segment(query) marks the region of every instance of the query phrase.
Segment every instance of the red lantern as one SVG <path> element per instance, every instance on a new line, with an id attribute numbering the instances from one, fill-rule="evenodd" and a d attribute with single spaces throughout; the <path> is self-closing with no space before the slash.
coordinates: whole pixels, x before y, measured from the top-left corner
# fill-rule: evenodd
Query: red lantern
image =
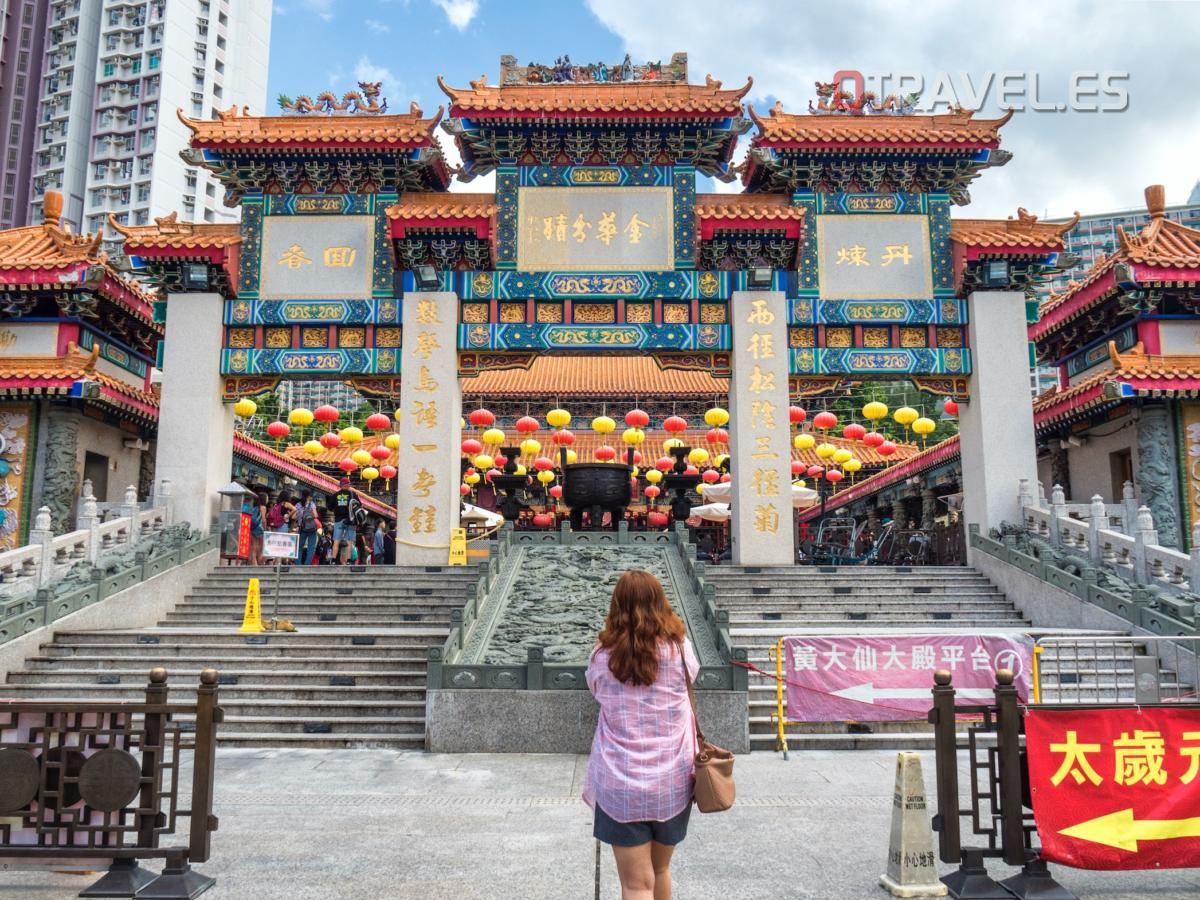
<path id="1" fill-rule="evenodd" d="M 957 402 L 951 398 L 947 398 L 943 405 L 943 409 L 946 414 L 952 416 L 957 416 L 959 409 Z"/>
<path id="2" fill-rule="evenodd" d="M 340 415 L 338 409 L 331 405 L 322 405 L 313 412 L 314 419 L 319 422 L 329 424 L 337 421 Z"/>
<path id="3" fill-rule="evenodd" d="M 897 453 L 897 446 L 891 441 L 884 440 L 877 448 L 877 452 L 882 456 L 887 457 Z"/>
<path id="4" fill-rule="evenodd" d="M 869 447 L 876 448 L 880 447 L 885 441 L 884 435 L 873 431 L 865 434 L 862 439 L 864 444 Z"/>
<path id="5" fill-rule="evenodd" d="M 483 452 L 483 444 L 477 439 L 469 438 L 462 441 L 461 446 L 461 450 L 463 454 L 473 458 Z"/>
<path id="6" fill-rule="evenodd" d="M 647 516 L 647 526 L 654 528 L 660 528 L 668 525 L 668 516 L 660 512 L 650 512 Z"/>
<path id="7" fill-rule="evenodd" d="M 655 468 L 661 471 L 666 472 L 673 468 L 674 464 L 674 460 L 668 457 L 660 457 L 655 463 Z"/>
<path id="8" fill-rule="evenodd" d="M 341 444 L 341 440 L 338 434 L 334 432 L 328 432 L 320 436 L 319 440 L 320 444 L 327 449 L 332 449 L 337 447 Z"/>
<path id="9" fill-rule="evenodd" d="M 561 498 L 563 493 L 563 487 L 559 484 L 555 484 L 548 489 L 548 494 L 555 499 Z"/>
<path id="10" fill-rule="evenodd" d="M 379 468 L 380 475 L 388 480 L 397 476 L 397 467 L 390 465 L 384 465 Z"/>
<path id="11" fill-rule="evenodd" d="M 537 513 L 532 518 L 532 522 L 536 527 L 543 528 L 550 527 L 553 523 L 554 519 L 551 515 L 544 513 Z"/>
<path id="12" fill-rule="evenodd" d="M 793 460 L 791 464 L 791 472 L 794 477 L 800 475 L 806 471 L 804 463 L 799 460 Z"/>
<path id="13" fill-rule="evenodd" d="M 720 480 L 720 474 L 716 469 L 709 468 L 704 471 L 701 476 L 702 481 L 707 484 L 713 484 Z"/>
<path id="14" fill-rule="evenodd" d="M 706 437 L 709 444 L 727 444 L 729 439 L 728 432 L 722 428 L 713 428 L 708 431 Z"/>
<path id="15" fill-rule="evenodd" d="M 370 450 L 370 454 L 373 459 L 380 461 L 390 458 L 392 452 L 385 446 L 381 445 L 377 445 Z"/>
<path id="16" fill-rule="evenodd" d="M 641 452 L 635 450 L 633 456 L 633 461 L 634 465 L 641 465 L 643 458 Z"/>
<path id="17" fill-rule="evenodd" d="M 648 414 L 642 410 L 638 409 L 630 410 L 625 416 L 624 420 L 627 426 L 634 428 L 644 428 L 649 424 L 650 418 Z"/>
<path id="18" fill-rule="evenodd" d="M 794 425 L 798 425 L 804 422 L 807 417 L 807 413 L 803 408 L 796 406 L 789 406 L 789 422 Z"/>
<path id="19" fill-rule="evenodd" d="M 614 448 L 610 446 L 604 445 L 599 447 L 595 450 L 594 455 L 597 460 L 606 462 L 614 460 L 616 456 L 616 452 Z"/>
<path id="20" fill-rule="evenodd" d="M 657 498 L 661 494 L 661 489 L 656 485 L 651 484 L 645 487 L 642 494 L 651 499 Z"/>
<path id="21" fill-rule="evenodd" d="M 688 465 L 685 469 L 683 474 L 689 476 L 695 476 L 699 474 L 699 470 L 694 465 Z"/>
<path id="22" fill-rule="evenodd" d="M 281 439 L 287 437 L 290 433 L 290 427 L 285 423 L 280 421 L 276 421 L 269 424 L 266 428 L 268 435 L 276 439 Z"/>
<path id="23" fill-rule="evenodd" d="M 391 419 L 386 415 L 382 413 L 374 413 L 367 418 L 365 423 L 367 428 L 373 431 L 381 431 L 390 429 L 391 425 Z"/>
<path id="24" fill-rule="evenodd" d="M 723 474 L 720 479 L 720 483 L 729 483 L 732 479 L 731 474 Z"/>
<path id="25" fill-rule="evenodd" d="M 338 463 L 338 467 L 344 472 L 348 474 L 356 470 L 359 466 L 353 460 L 348 458 L 342 460 Z"/>
<path id="26" fill-rule="evenodd" d="M 538 420 L 530 416 L 526 416 L 516 420 L 515 427 L 518 432 L 524 434 L 532 434 L 538 431 L 540 426 Z"/>
<path id="27" fill-rule="evenodd" d="M 670 433 L 675 434 L 684 432 L 687 428 L 687 424 L 686 420 L 678 416 L 671 416 L 666 419 L 663 424 L 663 429 Z"/>
<path id="28" fill-rule="evenodd" d="M 861 425 L 856 423 L 852 423 L 845 426 L 842 433 L 844 438 L 855 441 L 862 440 L 866 434 L 866 429 Z"/>
<path id="29" fill-rule="evenodd" d="M 460 484 L 460 495 L 464 497 L 468 496 L 471 490 L 470 486 L 464 483 Z"/>
<path id="30" fill-rule="evenodd" d="M 843 473 L 839 470 L 835 469 L 830 469 L 825 474 L 825 479 L 835 484 L 844 479 Z"/>
<path id="31" fill-rule="evenodd" d="M 554 468 L 554 461 L 546 457 L 539 457 L 534 460 L 534 468 L 538 471 L 546 471 Z"/>
<path id="32" fill-rule="evenodd" d="M 471 411 L 468 415 L 468 420 L 473 426 L 480 427 L 484 427 L 491 426 L 495 421 L 495 416 L 490 411 L 480 408 Z"/>
<path id="33" fill-rule="evenodd" d="M 808 466 L 807 475 L 812 478 L 816 478 L 821 476 L 824 470 L 822 466 L 816 465 Z"/>
<path id="34" fill-rule="evenodd" d="M 508 459 L 505 455 L 497 454 L 494 458 L 494 463 L 496 468 L 498 469 L 505 466 L 508 462 Z"/>
<path id="35" fill-rule="evenodd" d="M 561 429 L 553 433 L 552 437 L 552 441 L 556 444 L 567 446 L 573 445 L 575 441 L 575 435 L 570 431 L 566 429 Z"/>
<path id="36" fill-rule="evenodd" d="M 814 416 L 813 423 L 814 427 L 821 430 L 828 430 L 836 427 L 838 421 L 836 415 L 827 411 L 822 411 Z"/>
<path id="37" fill-rule="evenodd" d="M 485 480 L 490 483 L 496 475 L 498 476 L 503 474 L 501 470 L 497 468 L 492 468 L 487 471 L 484 475 Z"/>

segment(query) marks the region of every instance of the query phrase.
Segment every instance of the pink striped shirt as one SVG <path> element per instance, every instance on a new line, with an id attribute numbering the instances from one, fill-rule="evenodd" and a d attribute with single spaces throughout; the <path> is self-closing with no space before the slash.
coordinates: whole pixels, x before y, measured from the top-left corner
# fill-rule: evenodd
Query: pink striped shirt
<path id="1" fill-rule="evenodd" d="M 659 672 L 654 684 L 647 686 L 626 685 L 618 681 L 608 668 L 609 651 L 600 647 L 594 650 L 586 674 L 587 684 L 600 706 L 598 723 L 591 749 L 582 797 L 592 807 L 598 804 L 613 820 L 620 822 L 666 821 L 683 812 L 691 800 L 694 786 L 695 724 L 675 642 L 659 641 Z M 700 668 L 691 643 L 684 638 L 684 656 L 690 679 L 694 681 Z"/>

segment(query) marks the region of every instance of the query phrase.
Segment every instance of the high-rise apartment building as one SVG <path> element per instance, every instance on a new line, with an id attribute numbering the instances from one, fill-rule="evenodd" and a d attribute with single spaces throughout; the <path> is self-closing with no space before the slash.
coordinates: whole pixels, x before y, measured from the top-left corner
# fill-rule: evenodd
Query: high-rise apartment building
<path id="1" fill-rule="evenodd" d="M 0 0 L 0 231 L 24 224 L 28 207 L 36 121 L 38 110 L 47 7 L 45 0 Z"/>
<path id="2" fill-rule="evenodd" d="M 262 0 L 50 0 L 30 199 L 30 220 L 41 221 L 41 198 L 46 190 L 60 190 L 65 196 L 64 218 L 83 231 L 105 231 L 106 249 L 117 250 L 120 243 L 106 220 L 111 213 L 123 224 L 143 224 L 176 210 L 184 221 L 233 222 L 238 215 L 222 205 L 223 190 L 207 171 L 188 165 L 178 155 L 187 145 L 189 132 L 175 114 L 178 109 L 191 118 L 208 118 L 231 106 L 265 107 L 271 4 Z"/>

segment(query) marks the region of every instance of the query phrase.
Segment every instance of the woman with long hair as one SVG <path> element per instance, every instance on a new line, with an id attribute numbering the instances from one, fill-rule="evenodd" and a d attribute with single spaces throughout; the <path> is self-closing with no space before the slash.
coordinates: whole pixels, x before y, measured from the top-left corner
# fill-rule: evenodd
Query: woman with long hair
<path id="1" fill-rule="evenodd" d="M 586 681 L 600 708 L 584 786 L 583 798 L 594 810 L 594 837 L 612 845 L 624 900 L 667 900 L 671 895 L 670 861 L 675 846 L 685 838 L 693 798 L 696 730 L 687 684 L 695 679 L 700 667 L 682 621 L 672 610 L 659 579 L 644 570 L 625 571 L 614 588 L 610 609 L 587 669 Z"/>

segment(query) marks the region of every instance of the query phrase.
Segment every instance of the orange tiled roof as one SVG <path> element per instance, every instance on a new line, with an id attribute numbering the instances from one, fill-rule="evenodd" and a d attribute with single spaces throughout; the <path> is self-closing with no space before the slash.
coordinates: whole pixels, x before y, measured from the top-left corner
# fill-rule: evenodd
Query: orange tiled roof
<path id="1" fill-rule="evenodd" d="M 56 357 L 40 357 L 0 356 L 0 381 L 27 381 L 33 383 L 40 382 L 48 389 L 69 388 L 71 383 L 81 380 L 97 381 L 108 391 L 130 401 L 132 405 L 142 407 L 141 411 L 153 410 L 155 414 L 159 406 L 158 395 L 96 369 L 99 347 L 93 347 L 90 352 L 84 352 L 71 342 L 65 355 Z"/>
<path id="2" fill-rule="evenodd" d="M 352 144 L 385 144 L 426 146 L 437 143 L 433 133 L 443 113 L 441 106 L 433 117 L 425 119 L 414 102 L 410 113 L 401 115 L 325 115 L 251 116 L 245 107 L 241 112 L 235 105 L 220 113 L 215 120 L 190 119 L 177 109 L 177 117 L 192 133 L 191 143 L 196 146 L 223 145 L 248 145 L 252 146 L 323 142 L 344 142 Z"/>
<path id="3" fill-rule="evenodd" d="M 498 209 L 494 194 L 479 193 L 417 192 L 406 192 L 397 203 L 387 208 L 386 213 L 390 219 L 475 219 L 492 217 Z"/>
<path id="4" fill-rule="evenodd" d="M 803 220 L 805 208 L 792 205 L 790 196 L 785 194 L 753 193 L 755 194 L 697 194 L 695 207 L 697 218 L 769 220 Z"/>
<path id="5" fill-rule="evenodd" d="M 240 244 L 241 240 L 240 227 L 237 223 L 197 223 L 177 221 L 177 212 L 172 212 L 168 216 L 154 219 L 154 225 L 136 226 L 124 226 L 110 215 L 109 221 L 113 228 L 124 236 L 127 249 L 143 248 L 196 250 L 201 249 L 221 249 Z"/>
<path id="6" fill-rule="evenodd" d="M 1193 380 L 1200 379 L 1200 355 L 1190 354 L 1168 355 L 1146 354 L 1141 341 L 1126 353 L 1118 353 L 1115 348 L 1115 342 L 1109 341 L 1110 357 L 1114 364 L 1114 372 L 1123 377 L 1134 379 L 1160 380 L 1166 382 L 1174 380 Z"/>
<path id="7" fill-rule="evenodd" d="M 753 84 L 750 78 L 740 89 L 722 90 L 721 82 L 707 76 L 705 85 L 645 82 L 599 83 L 560 83 L 541 85 L 486 85 L 486 75 L 471 83 L 469 88 L 451 88 L 439 74 L 438 84 L 451 100 L 451 113 L 553 113 L 603 115 L 616 114 L 685 114 L 737 116 L 742 114 L 741 101 Z"/>
<path id="8" fill-rule="evenodd" d="M 835 115 L 791 114 L 783 112 L 781 104 L 777 103 L 766 118 L 759 116 L 751 106 L 747 110 L 760 131 L 752 139 L 752 144 L 797 143 L 911 144 L 940 144 L 997 145 L 1000 140 L 999 130 L 1013 115 L 1012 109 L 999 119 L 974 119 L 974 111 L 964 110 L 938 115 Z"/>
<path id="9" fill-rule="evenodd" d="M 951 223 L 951 240 L 965 247 L 1006 247 L 1037 248 L 1050 247 L 1061 250 L 1063 246 L 1063 235 L 1072 229 L 1079 220 L 1079 212 L 1075 213 L 1074 218 L 1067 223 L 1042 223 L 1021 207 L 1016 218 L 1010 217 L 1004 220 L 980 219 L 953 219 Z"/>
<path id="10" fill-rule="evenodd" d="M 1093 283 L 1110 270 L 1119 262 L 1126 261 L 1141 265 L 1175 268 L 1200 268 L 1200 231 L 1165 217 L 1165 188 L 1161 185 L 1151 185 L 1144 190 L 1150 222 L 1135 234 L 1128 234 L 1122 226 L 1117 228 L 1119 246 L 1113 254 L 1098 259 L 1079 281 L 1072 281 L 1065 291 L 1050 296 L 1041 306 L 1042 317 L 1061 306 L 1087 286 Z"/>
<path id="11" fill-rule="evenodd" d="M 564 398 L 572 397 L 609 399 L 620 397 L 680 396 L 709 398 L 726 395 L 729 388 L 728 378 L 716 376 L 707 371 L 660 368 L 653 358 L 646 356 L 587 357 L 546 355 L 536 357 L 529 369 L 487 370 L 474 377 L 462 380 L 464 397 L 510 397 L 525 398 L 533 395 Z"/>

